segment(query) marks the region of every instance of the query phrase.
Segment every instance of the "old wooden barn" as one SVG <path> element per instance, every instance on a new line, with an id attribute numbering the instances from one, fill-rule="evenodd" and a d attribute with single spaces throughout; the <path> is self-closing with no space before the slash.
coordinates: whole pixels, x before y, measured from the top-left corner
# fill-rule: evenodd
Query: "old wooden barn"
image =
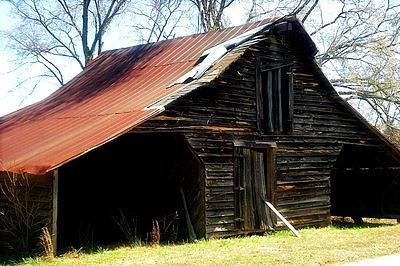
<path id="1" fill-rule="evenodd" d="M 400 152 L 337 94 L 314 60 L 316 46 L 299 21 L 292 16 L 278 19 L 265 20 L 223 30 L 104 52 L 70 82 L 44 100 L 2 118 L 0 128 L 0 161 L 4 179 L 7 173 L 23 173 L 34 183 L 41 203 L 41 211 L 60 246 L 81 245 L 87 241 L 102 243 L 121 240 L 123 236 L 117 222 L 123 216 L 126 220 L 135 221 L 139 234 L 145 235 L 151 228 L 152 219 L 157 219 L 171 238 L 185 236 L 188 215 L 198 238 L 205 238 L 261 232 L 280 225 L 264 204 L 263 199 L 270 201 L 295 226 L 323 226 L 329 224 L 331 215 L 362 217 L 385 217 L 400 218 Z M 5 213 L 8 206 L 3 198 L 0 207 Z M 168 232 L 166 222 L 176 227 Z M 183 196 L 188 207 L 185 213 Z"/>

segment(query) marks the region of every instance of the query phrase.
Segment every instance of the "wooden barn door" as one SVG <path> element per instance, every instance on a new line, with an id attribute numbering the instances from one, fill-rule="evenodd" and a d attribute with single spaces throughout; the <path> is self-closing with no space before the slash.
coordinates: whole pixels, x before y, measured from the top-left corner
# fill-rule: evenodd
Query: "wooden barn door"
<path id="1" fill-rule="evenodd" d="M 244 231 L 257 231 L 270 229 L 273 225 L 270 211 L 263 200 L 273 201 L 274 177 L 274 150 L 270 144 L 262 143 L 235 142 L 235 157 L 234 168 L 235 184 L 236 216 L 237 228 Z"/>

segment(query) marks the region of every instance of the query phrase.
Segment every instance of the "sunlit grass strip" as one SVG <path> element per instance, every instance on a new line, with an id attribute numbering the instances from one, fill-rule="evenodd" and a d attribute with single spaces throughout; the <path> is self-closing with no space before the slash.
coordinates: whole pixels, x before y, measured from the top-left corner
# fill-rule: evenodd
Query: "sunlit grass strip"
<path id="1" fill-rule="evenodd" d="M 48 261 L 41 259 L 29 259 L 20 265 L 150 265 L 277 265 L 321 265 L 350 262 L 368 258 L 396 253 L 400 253 L 400 225 L 396 224 L 379 225 L 374 223 L 361 226 L 334 226 L 318 229 L 300 229 L 301 238 L 293 237 L 289 231 L 282 231 L 266 236 L 258 236 L 211 240 L 204 240 L 193 244 L 171 245 L 166 245 L 155 248 L 147 246 L 123 247 L 112 250 L 102 249 L 90 254 L 67 255 Z"/>

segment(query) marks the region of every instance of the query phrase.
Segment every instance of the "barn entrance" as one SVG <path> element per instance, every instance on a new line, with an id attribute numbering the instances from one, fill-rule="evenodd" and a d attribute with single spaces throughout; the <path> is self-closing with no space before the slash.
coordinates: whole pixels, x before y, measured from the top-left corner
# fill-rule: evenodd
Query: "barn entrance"
<path id="1" fill-rule="evenodd" d="M 269 142 L 239 141 L 234 141 L 234 174 L 235 196 L 235 219 L 237 229 L 244 232 L 263 232 L 272 229 L 276 222 L 274 218 L 271 214 L 270 209 L 266 207 L 265 200 L 274 203 L 275 171 L 275 154 L 276 144 Z"/>
<path id="2" fill-rule="evenodd" d="M 205 198 L 198 194 L 204 192 L 203 186 L 202 167 L 185 140 L 182 135 L 172 134 L 126 134 L 113 141 L 74 160 L 59 169 L 58 247 L 92 247 L 98 245 L 111 244 L 136 241 L 150 241 L 150 231 L 158 225 L 161 236 L 161 241 L 177 241 L 187 239 L 188 232 L 187 214 L 197 232 L 201 238 L 201 220 L 197 218 L 202 206 L 199 200 Z"/>
<path id="3" fill-rule="evenodd" d="M 362 217 L 391 218 L 400 218 L 400 173 L 398 164 L 391 155 L 380 146 L 374 145 L 344 145 L 331 173 L 331 215 L 338 216 L 349 216 L 358 220 Z"/>

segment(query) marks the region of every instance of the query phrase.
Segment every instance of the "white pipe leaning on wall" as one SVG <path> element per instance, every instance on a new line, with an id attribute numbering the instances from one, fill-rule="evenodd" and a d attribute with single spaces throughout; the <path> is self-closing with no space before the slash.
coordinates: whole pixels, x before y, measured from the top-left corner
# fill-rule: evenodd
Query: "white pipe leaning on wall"
<path id="1" fill-rule="evenodd" d="M 265 203 L 277 216 L 292 232 L 296 237 L 300 237 L 300 235 L 298 231 L 287 221 L 273 205 L 269 202 L 264 199 L 263 200 Z"/>

